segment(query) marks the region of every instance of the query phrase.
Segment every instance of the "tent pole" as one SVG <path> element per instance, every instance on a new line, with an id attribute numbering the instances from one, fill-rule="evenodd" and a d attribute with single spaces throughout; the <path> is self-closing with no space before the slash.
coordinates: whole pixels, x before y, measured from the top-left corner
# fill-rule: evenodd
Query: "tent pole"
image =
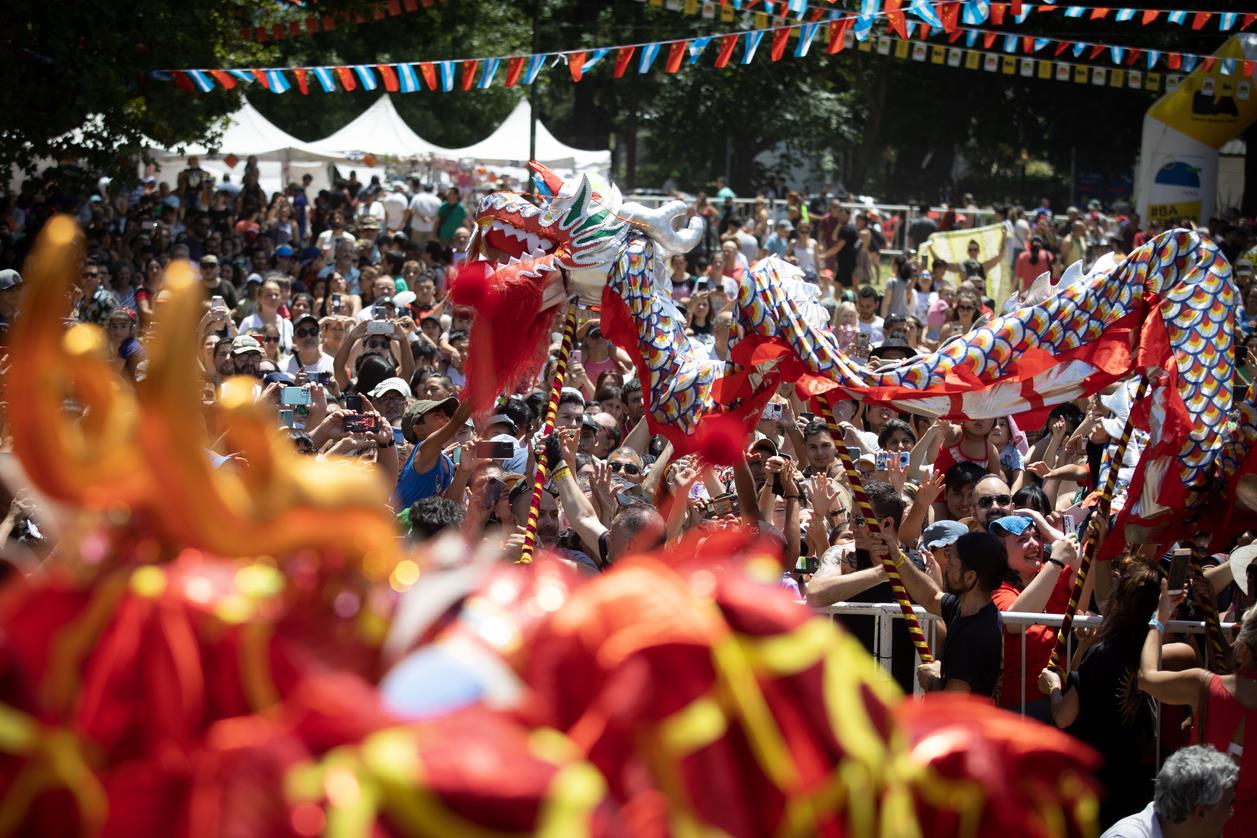
<path id="1" fill-rule="evenodd" d="M 535 91 L 537 84 L 530 84 L 528 95 L 530 111 L 529 161 L 536 160 L 536 134 L 537 116 Z M 538 24 L 540 0 L 533 0 L 532 7 L 532 52 L 535 56 L 538 52 Z"/>

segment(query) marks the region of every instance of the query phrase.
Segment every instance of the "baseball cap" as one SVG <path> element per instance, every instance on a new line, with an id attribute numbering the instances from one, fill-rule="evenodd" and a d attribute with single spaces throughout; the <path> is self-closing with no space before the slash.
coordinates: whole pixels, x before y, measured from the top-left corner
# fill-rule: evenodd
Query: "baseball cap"
<path id="1" fill-rule="evenodd" d="M 397 308 L 401 309 L 409 307 L 415 301 L 416 297 L 415 293 L 411 291 L 400 291 L 391 299 Z"/>
<path id="2" fill-rule="evenodd" d="M 259 341 L 255 338 L 249 335 L 241 335 L 233 339 L 231 347 L 231 354 L 236 355 L 251 352 L 263 353 L 263 348 Z"/>
<path id="3" fill-rule="evenodd" d="M 375 386 L 370 392 L 369 397 L 374 399 L 383 397 L 386 393 L 395 392 L 400 394 L 405 398 L 411 398 L 411 389 L 405 380 L 399 377 L 393 376 L 385 379 Z"/>
<path id="4" fill-rule="evenodd" d="M 261 285 L 264 281 L 261 275 L 257 273 L 250 273 L 245 282 L 246 285 L 253 285 L 251 284 Z"/>
<path id="5" fill-rule="evenodd" d="M 408 442 L 414 443 L 417 441 L 413 434 L 413 425 L 421 420 L 429 413 L 435 410 L 441 410 L 451 417 L 458 406 L 458 400 L 453 397 L 439 400 L 419 400 L 408 405 L 403 415 L 401 426 L 404 436 Z"/>
<path id="6" fill-rule="evenodd" d="M 514 421 L 506 414 L 496 414 L 488 418 L 485 428 L 488 428 L 497 425 L 504 425 L 510 428 L 512 434 L 518 433 L 517 427 Z"/>
<path id="7" fill-rule="evenodd" d="M 958 538 L 968 532 L 968 527 L 957 521 L 943 520 L 927 526 L 923 534 L 923 542 L 926 548 L 934 549 L 955 543 Z"/>
<path id="8" fill-rule="evenodd" d="M 278 383 L 283 385 L 290 386 L 295 384 L 295 379 L 290 375 L 283 372 L 276 371 L 266 373 L 262 379 L 263 384 L 268 385 L 274 383 Z"/>
<path id="9" fill-rule="evenodd" d="M 1253 266 L 1251 261 L 1247 259 L 1239 259 L 1235 264 L 1235 273 L 1240 274 L 1253 274 Z"/>
<path id="10" fill-rule="evenodd" d="M 770 438 L 766 436 L 762 436 L 753 442 L 750 446 L 750 451 L 761 451 L 765 452 L 770 456 L 777 456 L 779 452 L 775 442 Z"/>
<path id="11" fill-rule="evenodd" d="M 1001 517 L 990 523 L 987 530 L 992 534 L 998 536 L 1008 534 L 1019 536 L 1034 525 L 1033 521 L 1027 517 L 1016 515 L 1010 515 Z"/>
<path id="12" fill-rule="evenodd" d="M 21 285 L 23 280 L 19 272 L 13 269 L 0 270 L 0 291 L 8 290 Z"/>
<path id="13" fill-rule="evenodd" d="M 319 325 L 319 320 L 313 314 L 307 313 L 299 316 L 293 323 L 294 328 L 307 321 L 313 322 L 316 326 Z"/>
<path id="14" fill-rule="evenodd" d="M 217 266 L 219 263 L 217 256 L 210 254 L 203 254 L 199 260 L 199 264 L 206 265 L 213 265 Z"/>
<path id="15" fill-rule="evenodd" d="M 294 256 L 294 250 L 288 245 L 285 244 L 278 247 L 274 250 L 274 255 L 280 257 L 290 257 Z"/>

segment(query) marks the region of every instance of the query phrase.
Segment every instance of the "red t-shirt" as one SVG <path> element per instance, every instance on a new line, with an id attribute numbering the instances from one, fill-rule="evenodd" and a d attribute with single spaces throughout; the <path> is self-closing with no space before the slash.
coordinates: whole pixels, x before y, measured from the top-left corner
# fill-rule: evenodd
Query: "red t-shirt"
<path id="1" fill-rule="evenodd" d="M 1004 643 L 1004 665 L 999 698 L 999 707 L 1016 710 L 1021 707 L 1023 679 L 1025 686 L 1025 699 L 1027 703 L 1043 697 L 1037 686 L 1038 676 L 1048 663 L 1056 641 L 1057 629 L 1043 626 L 1033 626 L 1025 628 L 1025 664 L 1022 666 L 1021 635 L 1012 632 L 1006 625 Z M 1060 614 L 1066 611 L 1075 571 L 1068 567 L 1062 571 L 1042 613 Z M 1000 612 L 1011 611 L 1021 591 L 1005 581 L 992 595 L 992 600 Z"/>

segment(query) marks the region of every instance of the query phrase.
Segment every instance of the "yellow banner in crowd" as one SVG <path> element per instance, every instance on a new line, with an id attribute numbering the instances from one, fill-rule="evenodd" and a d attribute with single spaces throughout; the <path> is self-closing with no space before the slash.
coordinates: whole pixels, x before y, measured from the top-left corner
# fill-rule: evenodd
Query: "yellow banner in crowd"
<path id="1" fill-rule="evenodd" d="M 934 233 L 919 248 L 918 259 L 924 264 L 938 258 L 958 266 L 968 259 L 968 242 L 976 240 L 979 246 L 978 261 L 983 263 L 997 255 L 1002 255 L 1000 244 L 1004 228 L 1002 224 L 992 224 L 987 226 Z M 1005 260 L 1001 258 L 996 264 L 986 270 L 986 293 L 995 300 L 997 310 L 1012 290 L 1011 277 Z M 960 274 L 949 274 L 947 280 L 955 285 L 964 280 L 963 270 Z"/>

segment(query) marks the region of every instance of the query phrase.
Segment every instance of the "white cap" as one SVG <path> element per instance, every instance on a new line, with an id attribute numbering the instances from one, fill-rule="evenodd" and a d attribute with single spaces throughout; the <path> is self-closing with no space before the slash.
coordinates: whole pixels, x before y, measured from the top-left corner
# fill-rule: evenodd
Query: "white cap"
<path id="1" fill-rule="evenodd" d="M 1248 567 L 1257 555 L 1257 542 L 1237 549 L 1231 553 L 1228 559 L 1231 569 L 1234 582 L 1246 596 L 1249 594 L 1247 572 Z"/>
<path id="2" fill-rule="evenodd" d="M 403 379 L 399 377 L 391 377 L 385 379 L 375 386 L 369 393 L 369 397 L 373 399 L 379 398 L 390 392 L 395 392 L 400 393 L 403 397 L 408 399 L 412 397 L 412 392 L 407 382 Z"/>

